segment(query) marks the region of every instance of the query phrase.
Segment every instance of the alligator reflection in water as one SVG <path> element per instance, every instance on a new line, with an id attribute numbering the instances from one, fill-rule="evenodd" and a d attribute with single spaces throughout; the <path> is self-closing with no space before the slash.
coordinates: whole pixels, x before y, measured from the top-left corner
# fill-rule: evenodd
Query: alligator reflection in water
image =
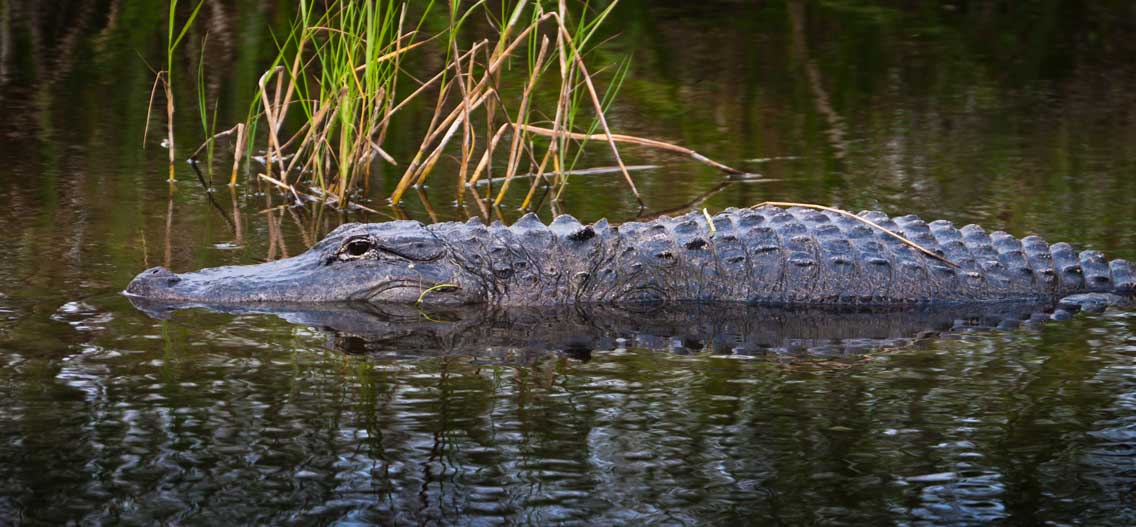
<path id="1" fill-rule="evenodd" d="M 424 310 L 405 304 L 266 304 L 244 305 L 170 304 L 131 298 L 135 306 L 152 316 L 165 319 L 176 309 L 196 307 L 232 314 L 273 314 L 293 323 L 330 331 L 334 348 L 347 353 L 367 353 L 410 358 L 452 354 L 503 357 L 519 350 L 536 353 L 558 352 L 587 361 L 592 351 L 629 347 L 685 353 L 698 352 L 745 356 L 808 354 L 816 356 L 852 355 L 873 350 L 906 346 L 920 340 L 986 329 L 1008 329 L 1039 324 L 1052 318 L 1068 318 L 1070 306 L 1041 303 L 1008 303 L 876 308 L 798 307 L 749 306 L 731 303 L 668 304 L 649 309 L 630 309 L 609 305 L 584 305 L 518 308 L 471 306 Z"/>

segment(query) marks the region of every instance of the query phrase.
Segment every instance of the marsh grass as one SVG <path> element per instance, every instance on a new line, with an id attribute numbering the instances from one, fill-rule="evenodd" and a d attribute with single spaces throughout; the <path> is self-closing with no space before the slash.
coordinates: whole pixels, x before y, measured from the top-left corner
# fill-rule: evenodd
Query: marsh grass
<path id="1" fill-rule="evenodd" d="M 198 61 L 196 93 L 197 97 L 197 103 L 203 134 L 209 138 L 203 145 L 206 151 L 206 170 L 211 182 L 212 178 L 213 156 L 216 136 L 217 114 L 218 103 L 214 102 L 213 111 L 209 112 L 206 88 L 204 67 L 206 59 L 206 52 L 208 41 L 208 33 L 202 39 L 200 54 Z M 195 161 L 196 153 L 191 157 L 191 161 Z"/>
<path id="2" fill-rule="evenodd" d="M 521 208 L 531 208 L 542 185 L 557 199 L 588 145 L 603 145 L 634 198 L 643 202 L 619 149 L 621 143 L 682 153 L 725 172 L 739 172 L 682 146 L 615 133 L 605 116 L 630 69 L 629 57 L 603 75 L 609 79 L 602 87 L 586 59 L 596 45 L 598 31 L 618 2 L 596 9 L 586 0 L 570 13 L 567 1 L 463 2 L 456 0 L 415 2 L 389 1 L 298 0 L 297 16 L 285 34 L 277 36 L 277 56 L 261 76 L 246 121 L 217 135 L 215 109 L 211 119 L 199 79 L 199 110 L 206 141 L 195 155 L 204 151 L 211 166 L 213 142 L 222 135 L 237 136 L 231 184 L 236 184 L 241 157 L 263 145 L 263 171 L 252 181 L 265 182 L 301 201 L 318 200 L 346 207 L 359 191 L 369 190 L 375 164 L 383 163 L 402 171 L 388 197 L 396 207 L 411 189 L 421 189 L 441 162 L 457 170 L 456 202 L 461 203 L 470 192 L 481 201 L 474 187 L 484 178 L 492 182 L 497 168 L 501 173 L 486 199 L 499 206 L 512 190 L 524 191 Z M 392 130 L 421 129 L 410 159 L 397 159 L 384 147 Z M 432 108 L 427 126 L 397 126 L 400 112 L 414 101 Z M 422 74 L 423 64 L 438 64 L 432 57 L 444 57 L 441 66 Z M 518 189 L 513 182 L 522 177 L 529 184 Z M 429 33 L 426 28 L 442 20 L 445 24 Z"/>
<path id="3" fill-rule="evenodd" d="M 147 122 L 143 137 L 143 145 L 148 134 L 150 115 L 153 108 L 154 97 L 159 86 L 163 89 L 166 105 L 167 127 L 167 137 L 165 143 L 169 158 L 169 167 L 168 180 L 172 183 L 175 179 L 175 162 L 176 156 L 174 134 L 174 118 L 175 104 L 173 88 L 174 79 L 172 74 L 174 58 L 174 53 L 192 25 L 205 1 L 199 0 L 189 16 L 179 30 L 177 30 L 176 17 L 178 0 L 168 0 L 168 19 L 166 44 L 166 69 L 155 72 L 155 82 L 151 93 L 149 107 L 147 111 Z"/>

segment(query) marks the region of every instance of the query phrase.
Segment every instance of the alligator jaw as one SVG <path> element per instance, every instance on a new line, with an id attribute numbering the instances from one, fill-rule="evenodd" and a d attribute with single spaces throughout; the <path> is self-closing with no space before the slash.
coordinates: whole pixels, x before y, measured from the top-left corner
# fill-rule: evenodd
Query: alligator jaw
<path id="1" fill-rule="evenodd" d="M 177 274 L 164 267 L 156 267 L 145 270 L 133 279 L 123 293 L 129 296 L 164 301 L 200 302 L 221 304 L 275 301 L 321 301 L 325 294 L 319 290 L 334 290 L 337 276 L 325 273 L 322 280 L 318 271 L 321 266 L 315 255 L 304 255 L 255 265 L 214 267 L 183 274 Z"/>
<path id="2" fill-rule="evenodd" d="M 301 255 L 296 257 L 257 265 L 208 268 L 195 272 L 177 274 L 163 267 L 155 267 L 142 272 L 130 282 L 123 293 L 134 301 L 160 307 L 159 312 L 185 307 L 278 303 L 298 303 L 302 304 L 343 302 L 456 304 L 467 303 L 469 291 L 453 276 L 430 264 L 409 265 L 402 263 L 386 264 L 376 263 L 360 264 L 328 263 Z"/>

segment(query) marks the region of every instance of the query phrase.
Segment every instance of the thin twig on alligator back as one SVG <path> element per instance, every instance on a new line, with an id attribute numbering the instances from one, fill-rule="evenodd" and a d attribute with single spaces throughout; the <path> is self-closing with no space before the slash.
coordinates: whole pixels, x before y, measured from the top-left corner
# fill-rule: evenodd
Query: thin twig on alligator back
<path id="1" fill-rule="evenodd" d="M 943 262 L 958 269 L 959 265 L 942 256 L 931 251 L 907 238 L 885 228 L 867 219 L 843 210 L 820 205 L 789 202 L 782 202 L 768 201 L 752 206 L 751 208 L 759 208 L 763 206 L 794 207 L 809 208 L 834 212 L 855 219 L 881 231 L 918 250 L 928 256 Z"/>

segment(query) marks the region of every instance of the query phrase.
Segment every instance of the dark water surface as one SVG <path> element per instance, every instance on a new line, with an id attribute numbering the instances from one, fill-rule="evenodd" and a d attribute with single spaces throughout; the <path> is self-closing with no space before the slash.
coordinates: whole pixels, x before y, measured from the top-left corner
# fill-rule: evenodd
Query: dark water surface
<path id="1" fill-rule="evenodd" d="M 294 255 L 344 220 L 385 220 L 316 208 L 278 208 L 281 199 L 223 187 L 208 195 L 184 165 L 170 188 L 159 137 L 141 141 L 152 76 L 141 60 L 162 63 L 164 13 L 150 2 L 0 0 L 0 525 L 83 523 L 158 524 L 549 524 L 895 524 L 1130 525 L 1136 523 L 1136 312 L 1122 309 L 996 329 L 1007 313 L 855 314 L 754 311 L 628 314 L 505 313 L 333 312 L 285 315 L 180 310 L 161 320 L 136 309 L 117 292 L 141 269 L 162 263 L 178 271 Z M 634 67 L 609 118 L 616 131 L 670 140 L 765 176 L 758 181 L 729 183 L 710 169 L 660 152 L 626 148 L 627 161 L 664 166 L 635 175 L 650 214 L 694 206 L 712 211 L 769 200 L 792 200 L 941 218 L 1100 249 L 1115 257 L 1136 259 L 1136 9 L 1122 2 L 963 3 L 914 7 L 909 2 L 626 2 L 608 29 L 614 37 L 594 60 L 609 65 L 631 52 Z M 223 123 L 243 119 L 257 78 L 272 55 L 271 35 L 290 20 L 292 1 L 208 2 L 185 47 L 178 94 L 179 153 L 201 140 L 192 81 L 202 34 L 210 33 L 205 85 Z M 370 205 L 389 215 L 442 221 L 483 214 L 471 201 L 454 206 L 452 180 L 433 175 L 424 196 L 395 211 L 382 200 L 402 171 L 378 166 Z M 617 176 L 574 179 L 559 207 L 585 220 L 629 220 L 642 213 Z M 410 159 L 430 108 L 411 108 L 390 149 L 399 160 Z M 601 147 L 582 166 L 610 164 Z M 513 221 L 520 192 L 499 214 Z"/>

